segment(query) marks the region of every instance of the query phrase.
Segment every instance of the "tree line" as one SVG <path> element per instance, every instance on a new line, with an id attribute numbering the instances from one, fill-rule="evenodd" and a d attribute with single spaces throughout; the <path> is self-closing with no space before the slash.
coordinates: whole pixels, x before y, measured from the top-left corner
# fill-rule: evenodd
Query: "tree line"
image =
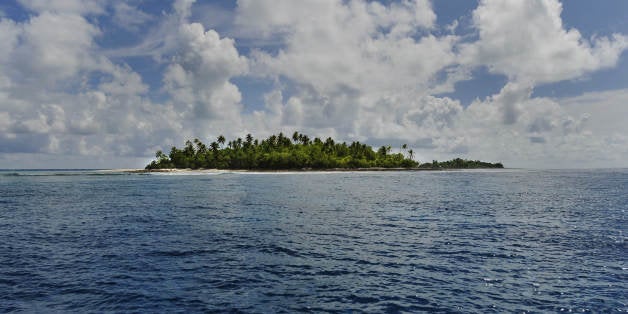
<path id="1" fill-rule="evenodd" d="M 177 168 L 184 169 L 249 169 L 272 170 L 294 169 L 373 168 L 419 168 L 419 163 L 413 160 L 414 152 L 405 144 L 401 146 L 403 153 L 391 153 L 391 146 L 382 146 L 375 151 L 371 146 L 355 141 L 349 144 L 336 142 L 330 137 L 324 140 L 317 137 L 313 139 L 306 135 L 295 131 L 290 138 L 281 133 L 261 140 L 255 139 L 250 133 L 244 138 L 239 138 L 227 142 L 224 136 L 220 135 L 208 145 L 197 138 L 192 141 L 188 140 L 183 148 L 172 147 L 167 155 L 161 150 L 156 152 L 156 160 L 151 161 L 145 168 L 148 170 Z M 489 164 L 476 161 L 470 161 L 462 160 L 462 164 L 456 160 L 446 162 L 428 164 L 436 167 L 449 168 L 472 168 Z"/>
<path id="2" fill-rule="evenodd" d="M 492 168 L 505 168 L 501 162 L 496 163 L 492 163 L 475 160 L 469 160 L 458 158 L 447 161 L 441 162 L 434 160 L 430 163 L 422 163 L 418 168 L 425 169 L 469 169 Z"/>

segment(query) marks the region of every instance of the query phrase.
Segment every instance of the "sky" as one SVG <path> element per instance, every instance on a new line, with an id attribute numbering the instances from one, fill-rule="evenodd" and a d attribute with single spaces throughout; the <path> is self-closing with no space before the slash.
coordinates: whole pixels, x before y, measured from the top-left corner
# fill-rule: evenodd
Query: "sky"
<path id="1" fill-rule="evenodd" d="M 0 4 L 0 168 L 141 168 L 150 161 L 158 148 L 167 151 L 195 137 L 209 143 L 221 134 L 230 139 L 250 133 L 259 138 L 280 132 L 364 142 L 373 146 L 409 144 L 419 162 L 459 157 L 504 163 L 507 168 L 628 168 L 628 0 L 579 1 L 537 0 L 432 0 L 240 0 L 236 1 L 200 0 L 3 0 Z"/>

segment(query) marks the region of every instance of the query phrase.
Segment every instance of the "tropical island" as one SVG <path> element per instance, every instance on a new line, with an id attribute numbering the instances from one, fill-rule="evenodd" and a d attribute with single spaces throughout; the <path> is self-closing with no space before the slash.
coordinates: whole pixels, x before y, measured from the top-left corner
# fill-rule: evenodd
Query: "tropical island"
<path id="1" fill-rule="evenodd" d="M 260 140 L 256 139 L 249 133 L 244 139 L 240 138 L 227 142 L 225 137 L 221 135 L 207 146 L 197 138 L 192 141 L 188 140 L 183 148 L 172 147 L 168 155 L 160 151 L 156 151 L 156 160 L 151 161 L 144 169 L 148 171 L 158 171 L 162 169 L 217 169 L 240 170 L 285 170 L 372 169 L 403 169 L 426 170 L 454 169 L 503 168 L 502 163 L 491 163 L 474 160 L 467 160 L 458 158 L 443 162 L 434 161 L 421 164 L 413 159 L 414 153 L 405 143 L 401 147 L 402 153 L 391 153 L 391 146 L 382 146 L 375 151 L 371 146 L 355 141 L 350 144 L 336 142 L 330 137 L 324 140 L 317 137 L 313 139 L 306 135 L 294 132 L 292 137 L 287 137 L 282 133 Z"/>

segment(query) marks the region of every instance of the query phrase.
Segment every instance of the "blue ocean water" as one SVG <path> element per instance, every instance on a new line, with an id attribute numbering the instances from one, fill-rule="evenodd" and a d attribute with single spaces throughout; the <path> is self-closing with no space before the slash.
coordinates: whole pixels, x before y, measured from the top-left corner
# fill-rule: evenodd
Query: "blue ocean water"
<path id="1" fill-rule="evenodd" d="M 159 312 L 163 313 L 222 312 L 269 313 L 318 312 L 358 313 L 365 312 L 601 312 L 628 312 L 628 249 L 627 242 L 628 170 L 560 171 L 505 170 L 495 171 L 286 173 L 223 173 L 192 175 L 147 175 L 94 171 L 10 171 L 0 171 L 0 312 Z"/>

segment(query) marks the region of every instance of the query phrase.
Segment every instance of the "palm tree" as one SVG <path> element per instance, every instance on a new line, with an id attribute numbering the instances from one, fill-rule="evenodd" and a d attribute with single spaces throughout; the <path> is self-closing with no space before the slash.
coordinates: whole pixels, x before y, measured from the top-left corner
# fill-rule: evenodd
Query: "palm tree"
<path id="1" fill-rule="evenodd" d="M 244 168 L 253 169 L 281 169 L 309 167 L 317 169 L 339 167 L 404 167 L 408 168 L 420 166 L 418 162 L 414 161 L 415 154 L 408 144 L 400 144 L 401 153 L 391 154 L 391 146 L 382 146 L 375 152 L 371 146 L 355 141 L 349 145 L 345 142 L 336 142 L 330 137 L 323 141 L 318 136 L 311 140 L 307 135 L 294 132 L 292 139 L 281 133 L 269 136 L 266 140 L 257 140 L 249 133 L 245 137 L 229 141 L 227 147 L 225 137 L 221 135 L 207 146 L 197 138 L 192 141 L 187 141 L 182 149 L 172 147 L 168 156 L 161 151 L 156 152 L 156 159 L 147 165 L 147 169 L 152 169 L 172 167 L 177 168 L 219 168 L 240 169 Z M 494 164 L 457 158 L 450 161 L 440 162 L 434 160 L 431 165 L 427 162 L 423 167 L 431 167 L 436 169 L 447 168 L 455 168 L 488 167 Z M 503 167 L 503 164 L 495 164 L 496 167 Z"/>
<path id="2" fill-rule="evenodd" d="M 271 147 L 276 148 L 277 144 L 277 136 L 273 134 L 274 135 L 272 135 L 268 138 L 268 142 Z"/>
<path id="3" fill-rule="evenodd" d="M 185 147 L 184 151 L 186 156 L 191 157 L 195 154 L 195 150 L 192 142 L 188 140 L 185 143 Z"/>
<path id="4" fill-rule="evenodd" d="M 285 136 L 284 136 L 283 132 L 280 132 L 278 136 L 278 137 L 277 141 L 280 146 L 283 145 L 284 140 Z"/>
<path id="5" fill-rule="evenodd" d="M 300 141 L 301 141 L 303 145 L 308 145 L 310 141 L 309 137 L 307 135 L 301 134 L 300 137 Z"/>
<path id="6" fill-rule="evenodd" d="M 386 156 L 387 152 L 387 148 L 385 146 L 381 146 L 378 150 L 378 154 L 382 156 Z"/>
<path id="7" fill-rule="evenodd" d="M 334 140 L 330 137 L 328 137 L 325 142 L 325 145 L 332 146 L 336 145 L 335 144 Z"/>
<path id="8" fill-rule="evenodd" d="M 205 144 L 201 142 L 198 138 L 195 138 L 194 141 L 195 146 L 196 144 L 196 149 L 197 153 L 202 154 L 203 154 L 206 152 L 206 148 Z"/>

